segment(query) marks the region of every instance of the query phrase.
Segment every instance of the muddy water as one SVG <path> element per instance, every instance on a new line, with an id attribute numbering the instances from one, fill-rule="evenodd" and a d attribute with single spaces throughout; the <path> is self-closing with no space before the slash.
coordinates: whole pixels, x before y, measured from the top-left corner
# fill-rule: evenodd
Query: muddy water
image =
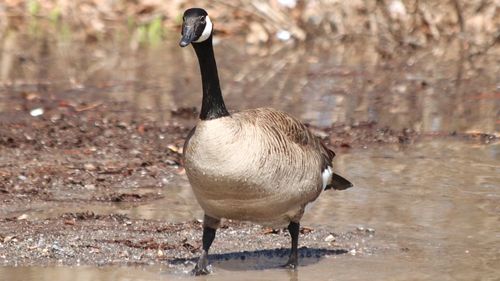
<path id="1" fill-rule="evenodd" d="M 244 261 L 219 261 L 215 263 L 216 273 L 206 280 L 232 280 L 236 278 L 244 280 L 326 280 L 357 280 L 375 279 L 380 280 L 422 279 L 443 280 L 496 280 L 500 274 L 500 230 L 498 226 L 500 222 L 500 145 L 485 146 L 451 141 L 427 141 L 409 147 L 389 146 L 350 151 L 339 155 L 336 162 L 337 169 L 354 181 L 356 187 L 346 192 L 325 192 L 316 204 L 303 219 L 304 226 L 327 225 L 341 232 L 358 226 L 375 228 L 376 234 L 370 245 L 374 250 L 374 255 L 344 255 L 324 258 L 317 262 L 300 268 L 298 272 L 293 273 L 278 269 L 254 270 L 256 263 L 263 263 L 258 259 Z M 0 276 L 8 276 L 7 280 L 66 280 L 78 272 L 79 280 L 158 280 L 191 279 L 186 273 L 174 270 L 166 266 L 119 268 L 112 267 L 98 268 L 77 267 L 73 268 L 0 268 Z M 181 221 L 201 217 L 201 212 L 190 192 L 186 192 L 185 183 L 181 183 L 182 188 L 164 188 L 171 198 L 176 198 L 177 204 L 170 199 L 164 199 L 133 208 L 117 205 L 110 211 L 127 213 L 134 217 L 156 218 Z"/>
<path id="2" fill-rule="evenodd" d="M 460 52 L 457 41 L 438 43 L 430 49 L 419 49 L 407 54 L 395 54 L 389 61 L 379 54 L 373 42 L 325 42 L 316 44 L 295 46 L 288 44 L 256 48 L 234 37 L 216 38 L 216 55 L 225 98 L 230 110 L 269 106 L 285 110 L 306 121 L 319 126 L 329 126 L 332 122 L 353 125 L 363 122 L 371 122 L 397 129 L 407 128 L 428 132 L 474 131 L 493 133 L 500 131 L 500 100 L 498 95 L 500 87 L 500 48 L 492 48 L 488 53 L 465 60 L 468 54 Z M 122 114 L 146 114 L 157 120 L 170 121 L 172 116 L 171 110 L 186 107 L 199 107 L 201 85 L 196 57 L 192 48 L 181 48 L 177 45 L 178 33 L 168 34 L 169 40 L 155 47 L 139 47 L 127 40 L 110 38 L 106 43 L 86 44 L 44 35 L 43 39 L 35 39 L 11 32 L 0 41 L 3 49 L 0 67 L 0 117 L 10 118 L 17 113 L 8 104 L 11 95 L 34 94 L 68 102 L 82 95 L 93 96 L 97 103 L 107 98 L 134 103 L 137 111 Z"/>

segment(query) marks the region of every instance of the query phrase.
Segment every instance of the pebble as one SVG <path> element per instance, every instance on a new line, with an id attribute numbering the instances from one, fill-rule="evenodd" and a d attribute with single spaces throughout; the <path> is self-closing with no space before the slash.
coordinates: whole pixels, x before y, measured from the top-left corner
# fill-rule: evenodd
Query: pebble
<path id="1" fill-rule="evenodd" d="M 65 251 L 59 246 L 57 242 L 55 243 L 51 246 L 51 249 L 57 252 L 61 252 L 61 253 Z"/>
<path id="2" fill-rule="evenodd" d="M 30 111 L 30 115 L 34 117 L 40 116 L 44 114 L 44 109 L 42 108 L 37 108 L 35 109 L 34 109 Z"/>
<path id="3" fill-rule="evenodd" d="M 94 171 L 98 168 L 93 164 L 91 163 L 88 163 L 84 164 L 84 169 L 88 171 Z"/>
<path id="4" fill-rule="evenodd" d="M 364 232 L 371 234 L 375 233 L 375 229 L 371 228 L 366 228 L 362 226 L 358 226 L 356 229 L 357 231 Z"/>
<path id="5" fill-rule="evenodd" d="M 165 255 L 163 251 L 160 249 L 158 249 L 157 254 L 158 257 L 163 257 Z"/>
<path id="6" fill-rule="evenodd" d="M 3 243 L 6 243 L 12 240 L 14 242 L 16 241 L 15 236 L 6 236 L 5 238 L 4 236 Z"/>
<path id="7" fill-rule="evenodd" d="M 15 219 L 20 220 L 24 220 L 28 219 L 28 215 L 27 214 L 23 214 L 19 216 Z"/>
<path id="8" fill-rule="evenodd" d="M 134 149 L 130 151 L 130 154 L 136 156 L 141 154 L 141 152 L 139 150 L 135 149 Z"/>
<path id="9" fill-rule="evenodd" d="M 324 239 L 325 242 L 330 242 L 335 241 L 335 237 L 334 236 L 330 234 L 331 235 L 329 235 L 326 237 Z"/>
<path id="10" fill-rule="evenodd" d="M 277 32 L 276 36 L 279 40 L 284 41 L 288 41 L 291 37 L 291 33 L 289 31 L 285 30 L 281 30 Z"/>
<path id="11" fill-rule="evenodd" d="M 126 258 L 130 256 L 129 252 L 125 250 L 126 251 L 121 252 L 119 256 L 119 257 L 123 257 Z"/>

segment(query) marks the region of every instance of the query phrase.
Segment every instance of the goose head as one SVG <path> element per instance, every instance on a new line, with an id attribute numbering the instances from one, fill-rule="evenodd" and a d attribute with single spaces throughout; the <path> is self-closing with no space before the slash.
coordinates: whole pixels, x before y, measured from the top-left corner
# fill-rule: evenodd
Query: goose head
<path id="1" fill-rule="evenodd" d="M 182 31 L 181 33 L 182 37 L 179 43 L 180 47 L 185 47 L 192 43 L 200 43 L 208 39 L 212 34 L 213 29 L 213 25 L 207 13 L 204 9 L 198 8 L 190 8 L 184 12 L 183 18 Z"/>

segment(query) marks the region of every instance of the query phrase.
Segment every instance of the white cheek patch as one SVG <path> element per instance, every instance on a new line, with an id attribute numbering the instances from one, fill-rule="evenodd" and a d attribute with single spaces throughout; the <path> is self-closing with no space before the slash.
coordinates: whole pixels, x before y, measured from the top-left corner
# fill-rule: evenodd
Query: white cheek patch
<path id="1" fill-rule="evenodd" d="M 213 25 L 208 15 L 205 18 L 206 24 L 202 34 L 197 40 L 193 41 L 194 42 L 199 43 L 204 41 L 208 39 L 212 32 Z"/>
<path id="2" fill-rule="evenodd" d="M 327 167 L 322 173 L 322 178 L 323 188 L 324 190 L 329 183 L 330 183 L 332 176 L 332 171 L 331 167 Z"/>

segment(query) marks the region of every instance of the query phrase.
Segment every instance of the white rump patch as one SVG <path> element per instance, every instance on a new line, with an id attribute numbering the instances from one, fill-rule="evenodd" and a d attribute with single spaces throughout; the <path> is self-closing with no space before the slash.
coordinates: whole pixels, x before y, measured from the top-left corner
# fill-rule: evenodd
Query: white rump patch
<path id="1" fill-rule="evenodd" d="M 193 41 L 194 42 L 199 43 L 204 41 L 208 39 L 212 33 L 213 25 L 208 15 L 205 18 L 206 24 L 202 34 L 197 40 Z"/>
<path id="2" fill-rule="evenodd" d="M 328 168 L 324 170 L 321 175 L 322 175 L 322 188 L 321 192 L 325 189 L 328 184 L 330 183 L 333 172 L 331 167 L 326 167 Z M 310 210 L 315 204 L 317 199 L 314 201 L 309 203 L 305 206 L 305 210 L 306 212 Z"/>
<path id="3" fill-rule="evenodd" d="M 329 183 L 330 183 L 331 179 L 333 173 L 331 167 L 328 166 L 322 173 L 322 178 L 323 188 L 324 190 Z"/>

